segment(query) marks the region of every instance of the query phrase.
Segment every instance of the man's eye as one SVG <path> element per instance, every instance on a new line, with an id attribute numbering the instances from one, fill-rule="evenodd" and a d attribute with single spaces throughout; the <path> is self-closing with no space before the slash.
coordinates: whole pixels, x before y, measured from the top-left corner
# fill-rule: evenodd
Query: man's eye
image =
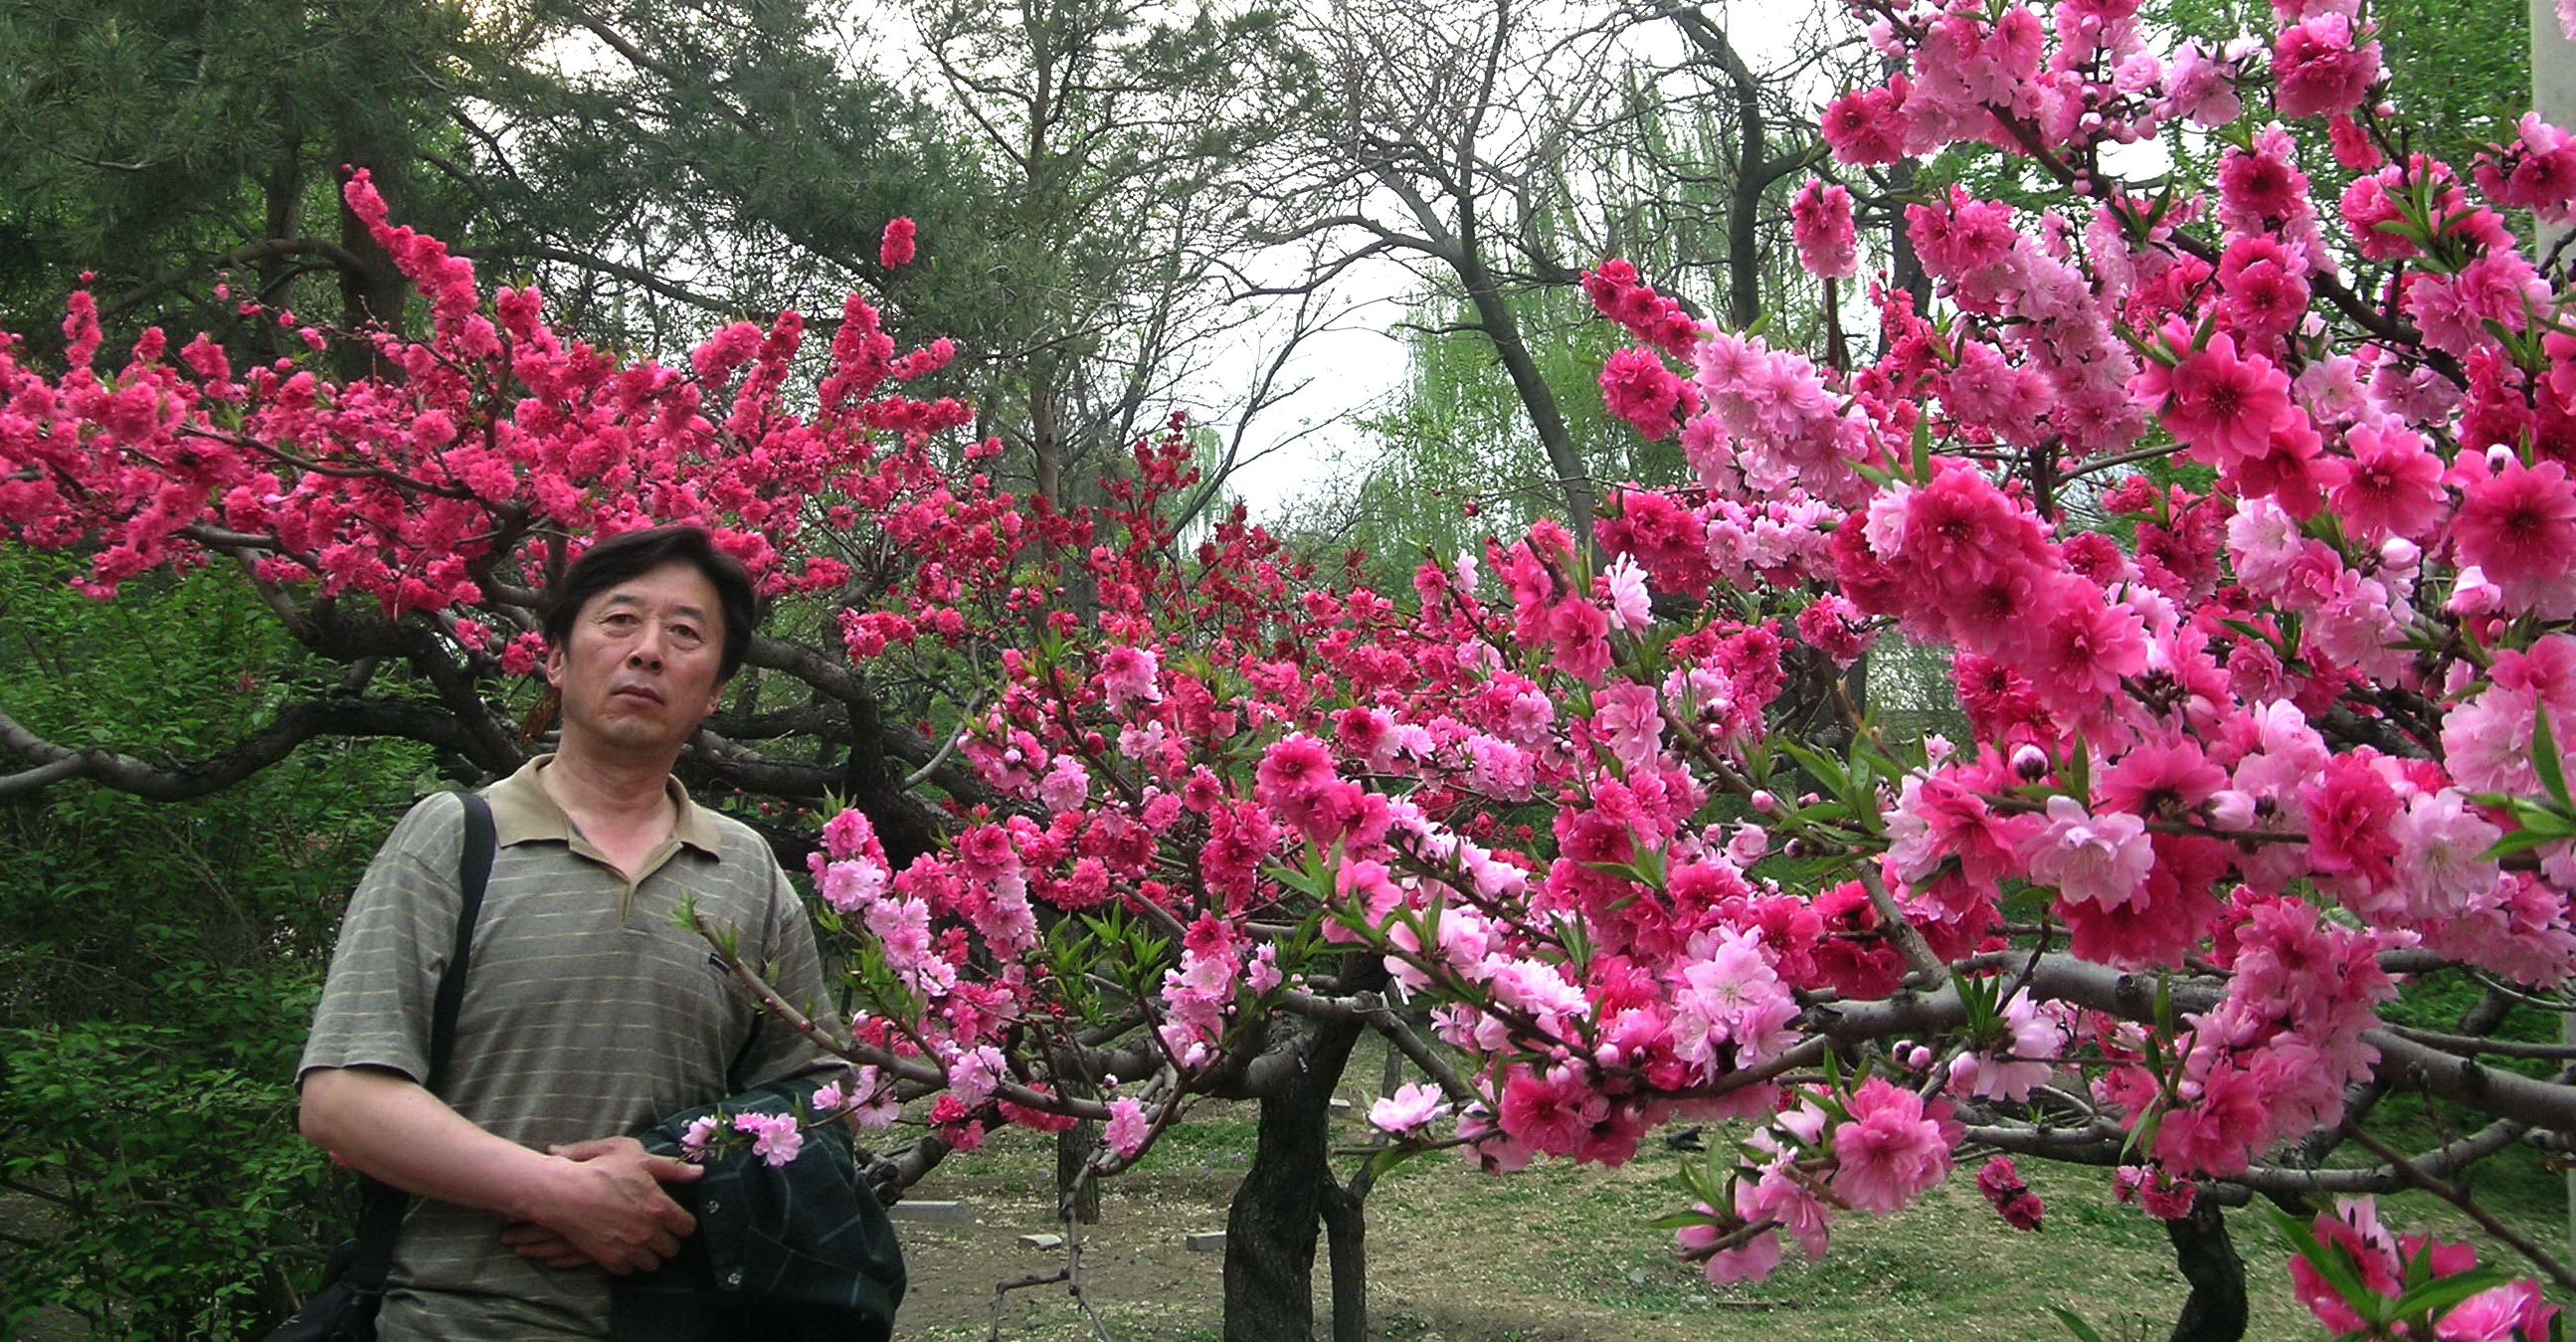
<path id="1" fill-rule="evenodd" d="M 670 628 L 670 636 L 675 641 L 692 647 L 701 641 L 701 635 L 695 627 L 686 625 L 675 625 Z"/>
<path id="2" fill-rule="evenodd" d="M 620 612 L 604 615 L 601 622 L 608 627 L 621 630 L 629 628 L 636 624 L 636 618 L 632 614 Z"/>

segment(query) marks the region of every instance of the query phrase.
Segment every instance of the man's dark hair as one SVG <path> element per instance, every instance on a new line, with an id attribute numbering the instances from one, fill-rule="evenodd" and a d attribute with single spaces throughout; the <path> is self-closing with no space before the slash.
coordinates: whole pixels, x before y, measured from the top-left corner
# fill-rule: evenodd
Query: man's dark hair
<path id="1" fill-rule="evenodd" d="M 723 633 L 719 680 L 730 680 L 742 666 L 759 612 L 752 580 L 741 562 L 717 549 L 706 530 L 692 525 L 675 525 L 621 533 L 590 547 L 547 592 L 542 628 L 550 646 L 567 649 L 576 617 L 590 597 L 670 563 L 687 562 L 705 576 L 718 595 Z"/>

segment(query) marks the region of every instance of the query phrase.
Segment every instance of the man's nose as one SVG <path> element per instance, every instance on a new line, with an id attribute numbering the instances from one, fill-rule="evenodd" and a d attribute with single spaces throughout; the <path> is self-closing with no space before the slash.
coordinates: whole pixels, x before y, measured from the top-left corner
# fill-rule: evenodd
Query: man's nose
<path id="1" fill-rule="evenodd" d="M 648 624 L 630 650 L 628 665 L 641 669 L 658 669 L 663 660 L 662 633 L 658 627 Z"/>

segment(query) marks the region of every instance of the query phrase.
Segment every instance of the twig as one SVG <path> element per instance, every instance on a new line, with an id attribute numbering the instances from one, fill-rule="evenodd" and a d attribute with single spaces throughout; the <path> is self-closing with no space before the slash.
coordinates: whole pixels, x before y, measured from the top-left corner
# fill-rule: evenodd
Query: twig
<path id="1" fill-rule="evenodd" d="M 1877 914 L 1918 976 L 1929 986 L 1946 982 L 1950 972 L 1949 966 L 1934 952 L 1918 930 L 1907 920 L 1875 870 L 1865 860 L 1857 867 L 1858 876 Z"/>
<path id="2" fill-rule="evenodd" d="M 2464 1191 L 2450 1183 L 2421 1171 L 2407 1158 L 2348 1120 L 2344 1125 L 2345 1135 L 2386 1161 L 2411 1183 L 2453 1205 L 2489 1234 L 2502 1241 L 2549 1275 L 2563 1290 L 2576 1291 L 2576 1275 L 2564 1263 L 2484 1210 Z"/>
<path id="3" fill-rule="evenodd" d="M 950 734 L 929 760 L 900 783 L 898 791 L 910 792 L 929 780 L 958 747 L 966 735 L 966 724 L 981 707 L 982 695 L 980 689 L 961 714 L 959 730 Z"/>
<path id="4" fill-rule="evenodd" d="M 1068 1280 L 1069 1268 L 1059 1268 L 1054 1273 L 1028 1276 L 1019 1279 L 996 1283 L 987 1342 L 1000 1342 L 1003 1308 L 1009 1291 L 1047 1285 Z"/>
<path id="5" fill-rule="evenodd" d="M 2576 1059 L 2576 1044 L 2511 1041 L 2441 1033 L 2400 1026 L 2390 1026 L 2391 1033 L 2448 1052 L 2534 1059 Z"/>

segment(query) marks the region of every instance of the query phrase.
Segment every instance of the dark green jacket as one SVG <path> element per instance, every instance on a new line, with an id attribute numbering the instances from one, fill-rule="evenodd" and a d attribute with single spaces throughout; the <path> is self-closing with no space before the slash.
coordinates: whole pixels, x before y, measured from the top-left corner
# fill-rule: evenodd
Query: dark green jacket
<path id="1" fill-rule="evenodd" d="M 857 1166 L 848 1129 L 836 1120 L 809 1128 L 796 1159 L 774 1169 L 743 1148 L 709 1156 L 701 1179 L 668 1190 L 698 1221 L 679 1254 L 655 1272 L 618 1280 L 614 1287 L 611 1337 L 619 1342 L 709 1342 L 740 1337 L 776 1342 L 885 1342 L 906 1286 L 905 1270 L 890 1222 Z M 693 1120 L 707 1114 L 790 1113 L 814 1088 L 811 1080 L 786 1080 L 745 1092 L 716 1105 L 675 1115 L 640 1137 L 647 1149 L 662 1155 L 678 1155 L 681 1136 Z"/>

